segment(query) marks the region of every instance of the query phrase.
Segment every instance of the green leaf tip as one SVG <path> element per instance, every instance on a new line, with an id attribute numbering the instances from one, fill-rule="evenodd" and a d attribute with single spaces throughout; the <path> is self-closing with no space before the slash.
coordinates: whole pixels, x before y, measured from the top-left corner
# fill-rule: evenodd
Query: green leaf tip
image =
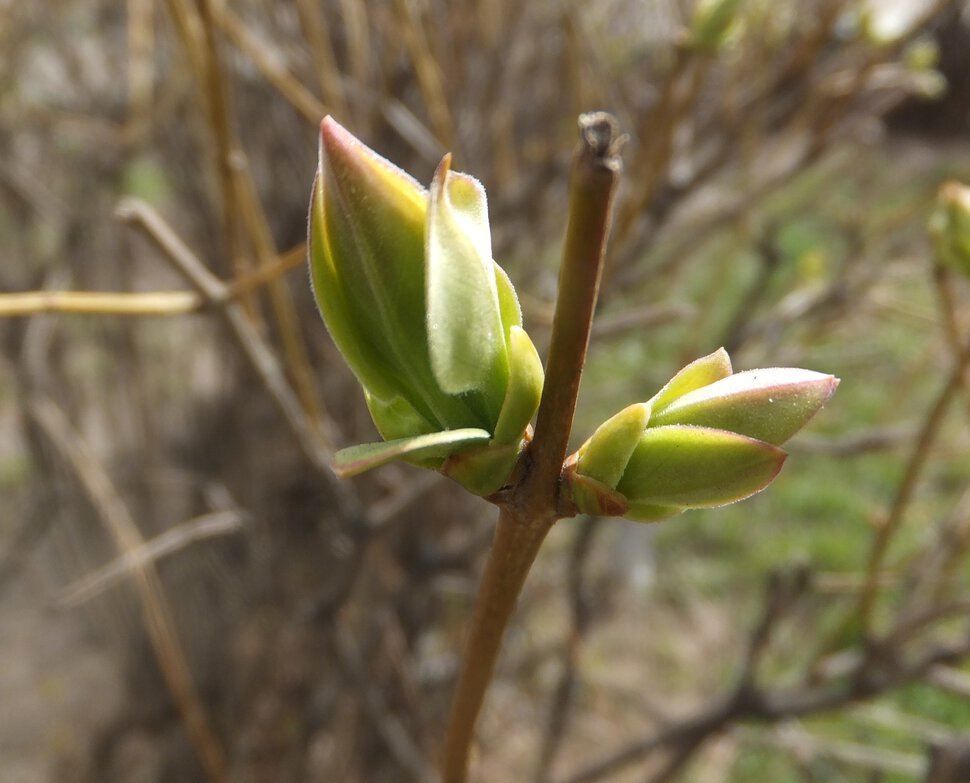
<path id="1" fill-rule="evenodd" d="M 651 427 L 671 424 L 688 424 L 718 428 L 742 434 L 780 446 L 805 425 L 834 393 L 839 381 L 831 375 L 795 368 L 769 368 L 739 372 L 688 392 L 658 410 L 651 421 Z"/>
<path id="2" fill-rule="evenodd" d="M 507 374 L 507 360 L 495 274 L 493 267 L 485 190 L 473 177 L 450 171 L 450 155 L 446 155 L 436 171 L 431 185 L 426 240 L 427 335 L 435 378 L 445 392 L 457 394 L 486 387 L 494 374 Z"/>
<path id="3" fill-rule="evenodd" d="M 730 358 L 726 350 L 722 347 L 710 354 L 693 361 L 682 369 L 649 400 L 655 410 L 662 410 L 675 400 L 685 394 L 713 383 L 731 375 L 733 371 Z"/>
<path id="4" fill-rule="evenodd" d="M 620 480 L 643 432 L 646 428 L 651 414 L 651 407 L 649 403 L 637 403 L 624 409 L 600 425 L 588 441 L 577 452 L 577 473 L 595 480 L 610 488 L 615 488 Z"/>
<path id="5" fill-rule="evenodd" d="M 462 449 L 488 442 L 489 433 L 483 430 L 469 428 L 467 429 L 439 432 L 381 442 L 356 445 L 338 451 L 334 458 L 334 471 L 338 476 L 345 477 L 353 476 L 396 460 L 423 461 L 429 459 L 442 460 Z"/>

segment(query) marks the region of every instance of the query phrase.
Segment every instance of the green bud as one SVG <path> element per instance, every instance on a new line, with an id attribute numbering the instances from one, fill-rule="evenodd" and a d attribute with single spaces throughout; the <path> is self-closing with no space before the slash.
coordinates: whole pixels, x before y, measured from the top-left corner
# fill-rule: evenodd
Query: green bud
<path id="1" fill-rule="evenodd" d="M 574 504 L 582 513 L 620 515 L 640 521 L 658 521 L 676 515 L 685 509 L 717 506 L 743 499 L 763 489 L 778 473 L 787 454 L 778 447 L 805 425 L 833 394 L 839 381 L 830 375 L 794 368 L 774 368 L 732 373 L 730 360 L 723 348 L 682 368 L 648 403 L 628 407 L 599 427 L 568 463 L 567 472 Z"/>
<path id="2" fill-rule="evenodd" d="M 515 290 L 492 258 L 484 188 L 472 177 L 451 171 L 447 155 L 436 172 L 429 192 L 410 176 L 362 144 L 329 116 L 321 123 L 320 158 L 310 210 L 309 255 L 314 294 L 328 331 L 363 387 L 369 411 L 385 443 L 356 447 L 337 454 L 335 468 L 346 476 L 398 459 L 444 471 L 477 493 L 490 494 L 501 487 L 515 463 L 541 396 L 543 373 L 535 348 L 521 327 L 521 314 Z"/>
<path id="3" fill-rule="evenodd" d="M 528 423 L 538 408 L 542 392 L 544 376 L 542 362 L 534 345 L 524 330 L 519 326 L 513 325 L 509 331 L 509 377 L 505 395 L 493 433 L 494 443 L 498 445 L 519 444 L 522 438 L 523 423 Z"/>
<path id="4" fill-rule="evenodd" d="M 937 206 L 931 218 L 929 227 L 938 263 L 970 277 L 970 189 L 954 180 L 942 185 L 938 195 Z"/>
<path id="5" fill-rule="evenodd" d="M 434 375 L 443 390 L 454 395 L 475 391 L 504 389 L 509 371 L 507 349 L 498 298 L 495 265 L 492 260 L 485 191 L 480 183 L 469 176 L 450 171 L 450 155 L 446 155 L 437 169 L 431 187 L 426 239 L 427 338 Z M 501 398 L 491 402 L 500 404 Z"/>
<path id="6" fill-rule="evenodd" d="M 700 0 L 696 6 L 690 27 L 690 42 L 698 51 L 714 54 L 730 41 L 736 32 L 739 12 L 745 0 Z"/>
<path id="7" fill-rule="evenodd" d="M 939 65 L 940 57 L 940 51 L 939 44 L 931 37 L 921 37 L 908 44 L 902 53 L 902 61 L 907 70 L 914 72 L 922 72 L 933 71 Z"/>

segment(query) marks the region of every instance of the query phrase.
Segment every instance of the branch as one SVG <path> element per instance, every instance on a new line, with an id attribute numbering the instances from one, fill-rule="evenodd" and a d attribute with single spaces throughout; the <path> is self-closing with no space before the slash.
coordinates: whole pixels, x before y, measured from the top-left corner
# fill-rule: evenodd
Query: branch
<path id="1" fill-rule="evenodd" d="M 228 783 L 230 776 L 229 761 L 221 742 L 204 709 L 180 643 L 175 623 L 154 563 L 151 559 L 138 557 L 145 544 L 128 508 L 115 488 L 102 464 L 80 439 L 61 409 L 47 397 L 31 400 L 28 410 L 31 417 L 74 473 L 80 485 L 123 556 L 134 556 L 131 571 L 142 610 L 143 620 L 159 669 L 208 779 L 212 783 Z"/>
<path id="2" fill-rule="evenodd" d="M 581 142 L 573 160 L 570 184 L 569 216 L 544 385 L 530 456 L 532 469 L 520 489 L 520 494 L 532 508 L 559 510 L 558 486 L 570 434 L 599 288 L 613 196 L 621 169 L 618 153 L 624 138 L 617 136 L 616 120 L 606 113 L 592 113 L 580 116 Z"/>
<path id="3" fill-rule="evenodd" d="M 547 779 L 557 753 L 565 737 L 570 711 L 574 703 L 574 696 L 579 678 L 578 668 L 581 646 L 593 614 L 586 577 L 587 573 L 586 565 L 593 548 L 592 544 L 596 533 L 602 529 L 599 518 L 584 517 L 578 529 L 571 549 L 567 577 L 568 581 L 571 622 L 561 653 L 562 671 L 549 706 L 545 730 L 533 780 L 537 783 L 543 783 Z"/>
<path id="4" fill-rule="evenodd" d="M 527 575 L 547 533 L 558 518 L 564 516 L 560 494 L 560 477 L 570 434 L 602 268 L 612 200 L 620 169 L 615 121 L 609 114 L 595 113 L 580 116 L 580 144 L 574 156 L 570 186 L 570 205 L 556 313 L 554 319 L 545 382 L 533 441 L 524 457 L 524 473 L 501 507 L 498 525 L 478 596 L 445 739 L 441 770 L 444 783 L 465 783 L 468 763 L 475 725 L 501 648 L 503 635 Z"/>
<path id="5" fill-rule="evenodd" d="M 939 433 L 950 405 L 962 387 L 965 373 L 970 366 L 970 339 L 956 357 L 949 377 L 929 410 L 917 436 L 905 470 L 886 518 L 878 528 L 868 558 L 865 583 L 859 595 L 854 616 L 858 618 L 864 636 L 871 631 L 872 615 L 877 593 L 878 579 L 889 544 L 900 526 L 928 459 L 931 446 Z"/>
<path id="6" fill-rule="evenodd" d="M 954 644 L 937 646 L 907 663 L 902 663 L 897 655 L 881 673 L 873 674 L 871 656 L 862 656 L 846 679 L 847 684 L 839 688 L 829 688 L 825 685 L 792 690 L 766 692 L 744 687 L 694 715 L 666 726 L 648 737 L 633 742 L 558 783 L 591 783 L 602 780 L 658 750 L 671 750 L 675 754 L 686 745 L 696 746 L 729 725 L 746 721 L 769 723 L 835 710 L 849 704 L 877 697 L 892 689 L 917 680 L 939 665 L 961 662 L 970 654 L 970 637 Z"/>

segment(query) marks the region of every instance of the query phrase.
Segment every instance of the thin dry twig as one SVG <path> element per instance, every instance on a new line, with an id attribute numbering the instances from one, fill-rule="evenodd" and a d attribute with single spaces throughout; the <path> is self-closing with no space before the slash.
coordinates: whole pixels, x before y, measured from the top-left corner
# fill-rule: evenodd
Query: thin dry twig
<path id="1" fill-rule="evenodd" d="M 0 318 L 32 316 L 47 313 L 145 317 L 186 315 L 202 309 L 207 302 L 195 291 L 114 292 L 55 290 L 39 290 L 13 293 L 0 293 Z M 293 268 L 305 262 L 305 247 L 301 244 L 269 263 L 228 284 L 227 287 L 234 298 L 266 284 Z"/>
<path id="2" fill-rule="evenodd" d="M 749 635 L 748 648 L 733 691 L 690 716 L 670 722 L 646 737 L 632 742 L 617 751 L 562 779 L 559 783 L 589 783 L 607 779 L 626 767 L 643 761 L 657 753 L 666 752 L 665 764 L 649 779 L 654 783 L 672 779 L 706 741 L 732 726 L 744 723 L 775 723 L 837 709 L 868 700 L 908 683 L 922 679 L 943 665 L 964 660 L 970 653 L 970 634 L 954 642 L 920 646 L 911 656 L 904 655 L 903 644 L 915 638 L 915 632 L 945 615 L 927 616 L 919 627 L 912 625 L 871 645 L 864 655 L 854 650 L 829 678 L 821 679 L 807 672 L 805 681 L 794 687 L 768 690 L 758 685 L 758 669 L 776 626 L 810 585 L 809 573 L 801 568 L 789 573 L 773 575 L 767 582 L 763 614 Z M 966 604 L 952 607 L 946 615 L 966 614 Z"/>
<path id="3" fill-rule="evenodd" d="M 322 406 L 315 373 L 311 367 L 306 345 L 298 324 L 293 297 L 286 280 L 277 274 L 266 278 L 266 285 L 278 326 L 283 350 L 283 358 L 290 373 L 301 404 L 309 419 L 320 431 L 321 437 L 327 442 L 328 421 Z M 258 197 L 248 164 L 241 154 L 234 157 L 234 181 L 236 193 L 257 259 L 257 269 L 268 269 L 274 266 L 278 254 L 266 214 Z"/>
<path id="4" fill-rule="evenodd" d="M 129 65 L 127 70 L 128 78 L 128 113 L 126 119 L 125 137 L 130 141 L 141 137 L 149 127 L 152 104 L 154 97 L 154 68 L 153 61 L 155 45 L 155 34 L 153 18 L 153 3 L 149 0 L 127 0 Z"/>
<path id="5" fill-rule="evenodd" d="M 800 759 L 817 758 L 827 758 L 840 763 L 864 769 L 876 775 L 899 775 L 913 777 L 922 776 L 927 763 L 923 757 L 882 747 L 872 747 L 861 743 L 816 736 L 807 731 L 794 722 L 787 722 L 767 731 L 750 729 L 740 731 L 739 735 L 747 741 L 771 745 L 788 751 Z"/>
<path id="6" fill-rule="evenodd" d="M 368 673 L 366 665 L 348 634 L 338 627 L 331 636 L 331 644 L 338 664 L 347 679 L 351 681 L 361 696 L 361 701 L 368 718 L 374 723 L 386 748 L 413 780 L 419 783 L 436 783 L 440 780 L 435 770 L 427 761 L 417 744 L 403 725 L 388 708 L 385 698 Z"/>
<path id="7" fill-rule="evenodd" d="M 208 777 L 214 783 L 229 783 L 229 762 L 222 744 L 210 722 L 192 679 L 164 591 L 152 558 L 135 558 L 130 568 L 142 609 L 142 616 L 160 670 Z M 28 402 L 28 412 L 73 472 L 124 558 L 143 550 L 145 544 L 135 522 L 100 461 L 82 441 L 60 408 L 48 397 L 38 396 Z"/>
<path id="8" fill-rule="evenodd" d="M 55 600 L 55 606 L 60 609 L 74 608 L 90 600 L 119 583 L 133 572 L 149 563 L 156 562 L 181 550 L 201 540 L 236 533 L 242 528 L 244 517 L 239 511 L 225 510 L 210 513 L 188 520 L 172 527 L 161 534 L 125 552 L 118 558 L 64 588 Z"/>
<path id="9" fill-rule="evenodd" d="M 444 81 L 439 64 L 432 53 L 419 10 L 414 0 L 395 0 L 394 5 L 397 19 L 399 23 L 399 33 L 403 39 L 413 66 L 427 111 L 439 143 L 446 149 L 458 152 L 458 138 L 444 85 Z"/>
<path id="10" fill-rule="evenodd" d="M 270 55 L 267 45 L 254 34 L 237 14 L 230 9 L 228 3 L 217 3 L 213 9 L 214 21 L 238 49 L 246 55 L 266 80 L 306 120 L 314 125 L 331 112 L 329 107 L 322 102 L 276 59 Z M 319 72 L 328 90 L 328 101 L 335 111 L 345 112 L 344 104 L 339 91 L 339 82 L 331 75 L 336 72 L 331 53 L 329 63 L 321 63 Z M 320 54 L 326 47 L 314 47 L 314 52 Z M 302 6 L 308 3 L 300 2 L 302 13 Z"/>
<path id="11" fill-rule="evenodd" d="M 232 301 L 230 288 L 215 277 L 155 211 L 145 202 L 135 199 L 125 199 L 118 205 L 117 216 L 123 221 L 141 230 L 208 303 L 219 310 L 296 437 L 304 453 L 323 475 L 333 475 L 330 466 L 331 454 L 304 413 L 296 397 L 285 378 L 272 349 L 259 334 L 237 304 Z"/>
<path id="12" fill-rule="evenodd" d="M 322 113 L 312 119 L 314 123 L 327 113 L 334 115 L 344 124 L 350 123 L 350 111 L 345 97 L 333 44 L 324 17 L 323 5 L 313 0 L 297 0 L 297 8 L 302 29 L 313 59 L 315 74 L 325 102 L 330 108 L 329 112 Z"/>
<path id="13" fill-rule="evenodd" d="M 267 76 L 284 96 L 298 101 L 298 105 L 315 124 L 325 113 L 325 108 L 283 69 L 276 67 L 243 23 L 222 3 L 213 3 L 209 0 L 195 0 L 203 34 L 201 39 L 206 65 L 205 93 L 212 131 L 218 152 L 217 158 L 227 245 L 237 278 L 244 276 L 250 267 L 243 254 L 242 238 L 246 237 L 254 253 L 259 269 L 271 266 L 278 255 L 265 211 L 257 193 L 247 159 L 231 129 L 227 81 L 223 71 L 215 26 L 222 24 L 260 65 L 271 68 Z M 301 403 L 311 420 L 326 438 L 326 423 L 304 341 L 295 319 L 292 295 L 285 281 L 276 275 L 267 279 L 271 304 L 281 337 L 286 365 L 292 376 Z M 248 315 L 258 317 L 256 298 L 244 297 Z"/>

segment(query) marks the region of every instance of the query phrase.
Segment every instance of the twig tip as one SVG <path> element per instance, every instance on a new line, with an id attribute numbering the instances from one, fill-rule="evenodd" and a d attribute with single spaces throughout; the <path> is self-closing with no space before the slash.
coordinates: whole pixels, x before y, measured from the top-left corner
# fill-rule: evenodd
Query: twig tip
<path id="1" fill-rule="evenodd" d="M 618 171 L 621 166 L 620 153 L 622 147 L 629 137 L 625 134 L 619 134 L 619 127 L 617 119 L 610 113 L 602 111 L 587 112 L 580 115 L 578 122 L 581 141 L 584 153 L 590 156 L 600 164 L 614 171 Z"/>

